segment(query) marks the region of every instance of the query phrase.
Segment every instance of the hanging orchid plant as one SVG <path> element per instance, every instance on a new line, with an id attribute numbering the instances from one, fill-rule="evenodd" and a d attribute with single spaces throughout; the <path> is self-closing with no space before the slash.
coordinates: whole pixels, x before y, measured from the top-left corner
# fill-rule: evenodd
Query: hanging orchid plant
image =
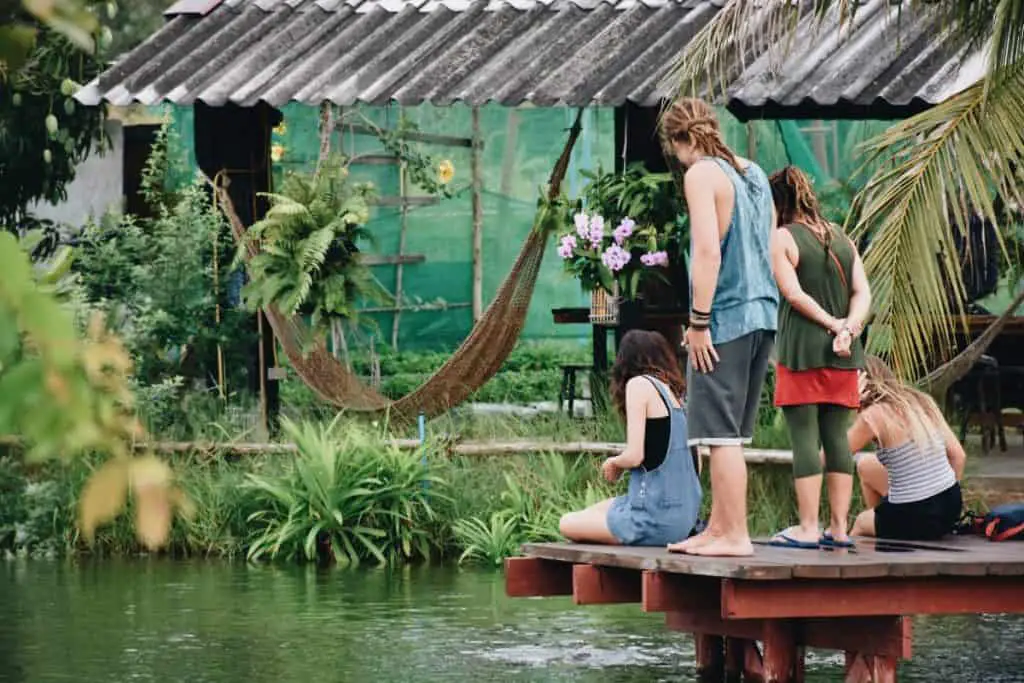
<path id="1" fill-rule="evenodd" d="M 582 198 L 576 202 L 577 210 L 572 217 L 572 228 L 560 237 L 557 250 L 566 270 L 578 278 L 585 290 L 603 289 L 612 294 L 617 283 L 619 295 L 628 300 L 635 300 L 650 280 L 668 281 L 667 274 L 669 267 L 680 257 L 680 246 L 685 239 L 686 225 L 676 191 L 668 174 L 649 174 L 641 166 L 634 166 L 619 174 L 603 173 L 590 174 L 590 181 Z"/>

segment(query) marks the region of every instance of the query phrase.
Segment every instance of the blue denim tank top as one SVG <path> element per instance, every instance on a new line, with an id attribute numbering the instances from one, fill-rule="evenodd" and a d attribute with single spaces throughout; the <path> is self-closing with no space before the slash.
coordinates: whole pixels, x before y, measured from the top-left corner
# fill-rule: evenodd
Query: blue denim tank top
<path id="1" fill-rule="evenodd" d="M 715 157 L 707 157 L 720 167 L 734 186 L 735 202 L 727 233 L 721 244 L 721 262 L 716 291 L 713 299 L 710 331 L 713 343 L 722 344 L 759 330 L 775 331 L 777 327 L 779 293 L 772 271 L 770 259 L 770 242 L 772 226 L 772 197 L 766 174 L 756 163 L 750 162 L 744 174 L 739 174 L 728 161 Z"/>

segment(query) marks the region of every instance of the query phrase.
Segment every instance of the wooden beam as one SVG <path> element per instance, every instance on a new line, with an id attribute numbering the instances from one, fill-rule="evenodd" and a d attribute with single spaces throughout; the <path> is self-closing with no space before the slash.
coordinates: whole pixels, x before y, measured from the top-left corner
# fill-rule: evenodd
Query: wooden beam
<path id="1" fill-rule="evenodd" d="M 573 594 L 573 565 L 530 557 L 512 557 L 505 560 L 506 594 L 510 597 L 536 597 L 565 596 Z"/>
<path id="2" fill-rule="evenodd" d="M 483 300 L 482 279 L 483 275 L 482 244 L 483 219 L 482 192 L 483 185 L 481 153 L 483 144 L 481 131 L 479 107 L 472 107 L 472 138 L 473 144 L 471 152 L 472 214 L 472 290 L 473 318 L 474 322 L 479 320 L 483 312 Z"/>
<path id="3" fill-rule="evenodd" d="M 372 266 L 389 265 L 422 263 L 426 260 L 424 254 L 410 254 L 394 255 L 372 254 L 361 254 L 360 261 L 363 265 Z"/>
<path id="4" fill-rule="evenodd" d="M 474 145 L 471 138 L 466 138 L 428 133 L 417 131 L 410 131 L 401 136 L 405 140 L 445 146 L 470 148 Z M 342 124 L 344 128 L 357 135 L 368 135 L 378 137 L 378 130 L 370 126 L 359 124 Z"/>
<path id="5" fill-rule="evenodd" d="M 794 625 L 786 620 L 769 620 L 764 623 L 762 641 L 763 645 L 762 658 L 762 680 L 766 683 L 788 683 L 802 681 L 804 653 L 803 648 L 797 644 Z"/>
<path id="6" fill-rule="evenodd" d="M 573 565 L 573 599 L 575 604 L 580 605 L 634 603 L 639 603 L 641 599 L 641 576 L 639 572 L 628 570 L 584 564 Z"/>
<path id="7" fill-rule="evenodd" d="M 726 660 L 725 645 L 723 639 L 719 636 L 697 632 L 694 634 L 694 640 L 697 677 L 699 681 L 721 681 L 725 674 Z"/>
<path id="8" fill-rule="evenodd" d="M 395 312 L 399 311 L 404 312 L 425 312 L 443 310 L 467 308 L 471 306 L 471 302 L 454 302 L 437 305 L 422 305 L 410 304 L 402 306 L 380 306 L 363 308 L 359 309 L 359 313 L 376 313 Z"/>
<path id="9" fill-rule="evenodd" d="M 405 209 L 412 207 L 432 206 L 439 203 L 438 197 L 433 196 L 382 196 L 377 198 L 376 205 L 383 207 L 399 207 Z"/>
<path id="10" fill-rule="evenodd" d="M 399 157 L 389 154 L 364 154 L 352 157 L 349 163 L 359 165 L 398 165 L 402 162 Z"/>
<path id="11" fill-rule="evenodd" d="M 726 619 L 874 616 L 898 614 L 1024 614 L 1024 577 L 1017 576 L 949 577 L 936 577 L 854 580 L 819 580 L 755 581 L 726 579 L 722 581 L 721 604 L 722 614 Z"/>
<path id="12" fill-rule="evenodd" d="M 641 608 L 646 612 L 691 611 L 720 611 L 720 578 L 650 571 L 643 571 Z"/>
<path id="13" fill-rule="evenodd" d="M 854 652 L 846 652 L 844 683 L 896 683 L 897 667 L 897 660 L 891 657 L 866 655 Z"/>
<path id="14" fill-rule="evenodd" d="M 912 649 L 911 621 L 909 617 L 891 616 L 874 617 L 812 618 L 794 620 L 797 644 L 806 647 L 844 651 L 852 651 L 907 660 L 911 657 Z M 713 634 L 731 639 L 750 640 L 762 640 L 766 619 L 723 619 L 720 612 L 710 611 L 666 612 L 666 627 L 671 630 L 692 633 Z"/>

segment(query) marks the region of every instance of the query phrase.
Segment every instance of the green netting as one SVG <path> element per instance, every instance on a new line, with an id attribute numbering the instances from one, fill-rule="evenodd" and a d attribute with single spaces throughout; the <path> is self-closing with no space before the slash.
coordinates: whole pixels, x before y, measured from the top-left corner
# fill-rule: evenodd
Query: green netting
<path id="1" fill-rule="evenodd" d="M 402 266 L 403 305 L 420 308 L 401 312 L 398 348 L 450 348 L 461 342 L 472 326 L 472 236 L 471 151 L 467 147 L 420 144 L 420 149 L 439 159 L 450 159 L 456 171 L 452 185 L 456 195 L 436 205 L 408 208 L 405 253 L 423 255 L 424 261 Z M 534 218 L 537 197 L 560 151 L 574 114 L 572 109 L 525 107 L 513 110 L 495 105 L 481 108 L 483 239 L 483 290 L 485 306 L 512 265 Z M 727 141 L 739 154 L 752 155 L 769 172 L 793 162 L 806 170 L 821 188 L 835 180 L 845 182 L 859 165 L 854 152 L 860 142 L 886 127 L 884 122 L 757 121 L 745 126 L 723 110 L 721 114 Z M 571 278 L 563 274 L 553 246 L 541 272 L 523 336 L 527 339 L 560 338 L 586 339 L 590 332 L 582 325 L 554 325 L 551 308 L 588 305 L 589 300 Z M 288 169 L 308 171 L 315 165 L 319 150 L 319 117 L 317 109 L 296 104 L 284 107 L 284 131 L 273 135 L 279 160 L 273 165 L 276 180 Z M 610 109 L 590 109 L 567 178 L 566 190 L 573 196 L 583 188 L 579 170 L 614 167 L 614 112 Z M 466 106 L 438 107 L 426 105 L 412 108 L 384 107 L 359 109 L 359 113 L 382 127 L 392 127 L 402 115 L 416 123 L 421 132 L 463 138 L 471 137 L 471 110 Z M 402 211 L 394 205 L 376 208 L 370 223 L 376 242 L 366 250 L 385 255 L 398 254 Z M 374 182 L 382 196 L 397 197 L 400 193 L 398 167 L 378 163 L 353 165 L 354 178 Z M 345 132 L 334 136 L 331 147 L 348 155 L 380 155 L 384 151 L 376 137 Z M 394 313 L 383 312 L 365 316 L 376 324 L 351 333 L 351 343 L 362 347 L 371 333 L 383 345 L 391 342 Z M 192 109 L 175 109 L 174 118 L 189 168 L 194 168 Z M 397 266 L 374 266 L 374 274 L 389 291 L 396 290 Z M 341 112 L 346 121 L 358 123 L 355 112 Z M 422 189 L 408 188 L 408 195 L 423 195 Z"/>

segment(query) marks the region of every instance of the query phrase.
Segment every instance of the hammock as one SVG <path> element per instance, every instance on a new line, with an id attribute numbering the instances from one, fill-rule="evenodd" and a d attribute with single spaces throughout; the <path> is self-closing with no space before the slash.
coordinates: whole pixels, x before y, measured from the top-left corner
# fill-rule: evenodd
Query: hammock
<path id="1" fill-rule="evenodd" d="M 523 328 L 549 236 L 559 218 L 551 206 L 558 196 L 568 168 L 571 152 L 580 133 L 582 110 L 579 110 L 563 150 L 552 171 L 549 182 L 547 201 L 541 203 L 535 222 L 516 260 L 493 300 L 462 344 L 441 367 L 413 392 L 393 401 L 364 384 L 327 350 L 325 342 L 314 338 L 307 325 L 300 318 L 284 315 L 273 307 L 264 308 L 265 314 L 284 352 L 298 376 L 322 399 L 341 409 L 359 412 L 386 412 L 392 421 L 403 423 L 414 420 L 419 413 L 433 417 L 462 402 L 481 387 L 497 372 L 515 345 Z M 213 183 L 218 200 L 230 223 L 235 239 L 244 244 L 246 231 L 224 187 Z M 249 243 L 248 256 L 253 256 L 259 248 Z"/>

